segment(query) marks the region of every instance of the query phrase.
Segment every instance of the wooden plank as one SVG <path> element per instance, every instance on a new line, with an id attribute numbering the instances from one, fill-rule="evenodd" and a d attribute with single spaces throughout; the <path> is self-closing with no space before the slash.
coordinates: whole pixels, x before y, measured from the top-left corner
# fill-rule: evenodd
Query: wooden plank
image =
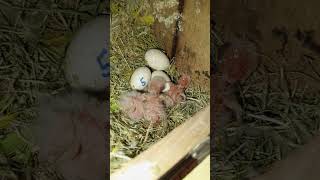
<path id="1" fill-rule="evenodd" d="M 175 38 L 177 30 L 177 23 L 179 12 L 179 2 L 180 1 L 176 0 L 175 3 L 164 3 L 164 1 L 153 1 L 153 3 L 151 3 L 153 11 L 156 13 L 155 23 L 153 25 L 152 30 L 153 28 L 153 33 L 167 55 L 170 59 L 174 57 L 175 53 L 174 50 L 176 45 Z M 159 5 L 161 4 L 167 4 L 165 5 Z"/>
<path id="2" fill-rule="evenodd" d="M 209 136 L 210 132 L 210 106 L 208 106 L 190 118 L 184 123 L 172 131 L 165 137 L 145 151 L 129 162 L 118 171 L 111 175 L 111 180 L 121 180 L 130 179 L 149 180 L 158 179 L 169 170 L 191 151 L 197 145 L 205 140 Z"/>
<path id="3" fill-rule="evenodd" d="M 176 65 L 179 72 L 186 73 L 190 74 L 192 78 L 193 83 L 199 85 L 205 89 L 209 91 L 210 89 L 210 1 L 206 0 L 184 0 L 181 27 L 182 31 L 179 31 L 177 35 L 176 60 Z"/>
<path id="4" fill-rule="evenodd" d="M 199 85 L 205 90 L 210 90 L 210 17 L 210 1 L 206 0 L 176 0 L 180 4 L 172 7 L 170 6 L 164 6 L 160 13 L 156 11 L 158 15 L 167 20 L 174 19 L 170 24 L 165 25 L 164 21 L 160 22 L 157 18 L 153 26 L 154 34 L 166 52 L 169 58 L 175 57 L 175 63 L 179 72 L 191 74 L 192 84 Z M 175 14 L 182 15 L 177 18 L 173 18 Z M 157 7 L 153 2 L 153 10 Z"/>
<path id="5" fill-rule="evenodd" d="M 192 172 L 186 176 L 183 180 L 210 180 L 210 155 L 209 155 L 193 170 L 192 171 Z"/>

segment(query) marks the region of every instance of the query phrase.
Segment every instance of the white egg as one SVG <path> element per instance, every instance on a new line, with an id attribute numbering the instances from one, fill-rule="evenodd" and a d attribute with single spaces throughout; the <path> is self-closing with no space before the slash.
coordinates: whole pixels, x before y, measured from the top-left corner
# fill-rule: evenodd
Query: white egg
<path id="1" fill-rule="evenodd" d="M 145 67 L 141 67 L 137 69 L 133 72 L 133 73 L 130 80 L 130 84 L 132 89 L 137 90 L 142 90 L 146 88 L 151 79 L 151 72 L 149 68 Z"/>
<path id="2" fill-rule="evenodd" d="M 157 49 L 150 49 L 146 52 L 145 57 L 145 58 L 148 64 L 152 69 L 159 70 L 166 70 L 170 65 L 170 63 L 168 57 L 161 51 Z"/>
<path id="3" fill-rule="evenodd" d="M 156 76 L 158 76 L 162 77 L 167 81 L 171 81 L 171 80 L 167 74 L 163 71 L 154 71 L 153 73 L 152 71 L 151 79 Z"/>
<path id="4" fill-rule="evenodd" d="M 161 92 L 167 92 L 170 88 L 170 84 L 171 80 L 167 74 L 165 72 L 161 71 L 154 71 L 153 73 L 152 71 L 151 79 L 153 79 L 155 77 L 163 77 L 161 78 L 165 79 L 166 82 L 164 90 Z"/>
<path id="5" fill-rule="evenodd" d="M 66 77 L 71 86 L 78 89 L 86 89 L 98 91 L 102 91 L 106 89 L 108 85 L 109 79 L 109 66 L 108 59 L 109 51 L 108 53 L 109 45 L 109 31 L 110 19 L 108 15 L 104 15 L 96 18 L 83 25 L 80 29 L 75 35 L 73 39 L 68 48 L 66 55 L 66 62 L 65 71 Z"/>

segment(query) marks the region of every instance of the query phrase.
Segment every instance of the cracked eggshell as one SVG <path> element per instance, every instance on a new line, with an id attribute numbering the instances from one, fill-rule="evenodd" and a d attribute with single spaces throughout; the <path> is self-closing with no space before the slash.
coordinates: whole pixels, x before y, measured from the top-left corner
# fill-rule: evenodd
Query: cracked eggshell
<path id="1" fill-rule="evenodd" d="M 137 69 L 133 72 L 133 73 L 130 80 L 130 84 L 132 89 L 137 90 L 144 90 L 147 86 L 151 79 L 151 72 L 149 68 L 145 67 L 141 67 Z"/>
<path id="2" fill-rule="evenodd" d="M 167 81 L 171 81 L 171 80 L 167 74 L 163 71 L 154 71 L 153 73 L 152 71 L 151 79 L 156 76 L 158 76 L 162 77 Z"/>
<path id="3" fill-rule="evenodd" d="M 150 49 L 146 52 L 145 57 L 145 58 L 148 64 L 152 69 L 159 70 L 166 70 L 170 65 L 169 59 L 168 58 L 163 52 L 158 49 Z"/>
<path id="4" fill-rule="evenodd" d="M 108 49 L 109 30 L 110 20 L 109 15 L 102 15 L 90 21 L 82 26 L 75 35 L 70 44 L 67 50 L 65 61 L 65 72 L 66 78 L 69 83 L 73 88 L 80 89 L 85 89 L 97 91 L 104 91 L 108 87 L 109 77 Z"/>
<path id="5" fill-rule="evenodd" d="M 166 82 L 165 87 L 163 91 L 161 92 L 165 92 L 169 91 L 170 87 L 170 84 L 171 80 L 167 74 L 165 72 L 161 71 L 154 71 L 153 73 L 152 71 L 151 79 L 153 79 L 155 77 L 160 77 L 164 78 L 167 83 Z"/>

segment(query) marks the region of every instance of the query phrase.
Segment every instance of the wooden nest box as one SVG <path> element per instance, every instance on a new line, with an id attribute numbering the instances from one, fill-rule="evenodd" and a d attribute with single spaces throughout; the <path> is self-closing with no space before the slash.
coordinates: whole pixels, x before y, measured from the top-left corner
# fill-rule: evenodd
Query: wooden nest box
<path id="1" fill-rule="evenodd" d="M 176 0 L 177 3 L 173 6 L 164 7 L 160 11 L 158 7 L 153 7 L 157 12 L 156 20 L 153 26 L 154 34 L 170 58 L 174 58 L 174 62 L 179 72 L 190 74 L 194 85 L 199 85 L 205 90 L 209 91 L 210 87 L 210 1 L 206 0 Z M 157 4 L 153 2 L 153 6 L 157 6 Z"/>
<path id="2" fill-rule="evenodd" d="M 181 74 L 186 73 L 191 76 L 193 85 L 200 86 L 203 90 L 210 91 L 210 1 L 206 0 L 169 0 L 167 1 L 152 1 L 153 9 L 158 13 L 155 18 L 156 20 L 153 26 L 154 34 L 167 54 L 169 58 L 174 59 L 174 63 Z M 189 177 L 195 175 L 197 179 L 208 179 L 198 176 L 200 175 L 209 174 L 209 153 L 210 139 L 208 139 L 210 134 L 210 106 L 207 106 L 185 122 L 173 130 L 165 137 L 127 163 L 120 169 L 111 175 L 111 180 L 134 179 L 150 180 L 163 179 L 181 179 L 189 174 Z M 200 168 L 205 167 L 203 172 L 190 173 L 192 169 L 196 170 L 196 166 Z M 159 6 L 159 3 L 172 2 L 167 6 Z M 203 166 L 197 164 L 203 161 Z M 184 180 L 191 180 L 191 178 Z"/>

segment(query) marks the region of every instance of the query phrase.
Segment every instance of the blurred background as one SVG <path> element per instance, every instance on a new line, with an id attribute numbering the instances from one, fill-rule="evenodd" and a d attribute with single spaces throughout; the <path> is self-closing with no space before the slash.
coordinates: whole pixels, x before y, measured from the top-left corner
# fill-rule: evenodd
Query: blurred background
<path id="1" fill-rule="evenodd" d="M 218 128 L 216 134 L 212 174 L 215 179 L 247 179 L 264 172 L 270 167 L 273 162 L 286 158 L 288 154 L 310 140 L 319 130 L 319 105 L 320 101 L 319 97 L 319 40 L 317 8 L 314 8 L 319 4 L 316 0 L 305 3 L 298 1 L 246 1 L 236 1 L 226 0 L 224 1 L 216 1 L 212 4 L 211 15 L 213 46 L 213 62 L 216 66 L 214 77 L 218 78 L 217 82 L 227 75 L 229 82 L 244 72 L 251 72 L 246 77 L 233 84 L 233 93 L 242 113 L 240 123 L 234 118 L 230 121 L 225 121 L 225 117 L 215 117 L 216 121 L 221 123 L 223 128 Z M 214 92 L 218 93 L 229 87 L 218 84 Z M 230 112 L 230 109 L 219 112 Z M 236 72 L 232 67 L 239 70 Z"/>
<path id="2" fill-rule="evenodd" d="M 107 1 L 87 0 L 13 0 L 15 1 L 3 0 L 0 3 L 0 118 L 0 175 L 1 179 L 57 179 L 62 178 L 48 165 L 44 166 L 38 163 L 38 148 L 32 142 L 34 138 L 31 129 L 31 125 L 37 117 L 38 112 L 36 108 L 38 100 L 38 93 L 53 95 L 66 90 L 69 86 L 64 75 L 64 60 L 67 48 L 75 33 L 80 27 L 91 19 L 102 13 L 107 13 Z"/>

